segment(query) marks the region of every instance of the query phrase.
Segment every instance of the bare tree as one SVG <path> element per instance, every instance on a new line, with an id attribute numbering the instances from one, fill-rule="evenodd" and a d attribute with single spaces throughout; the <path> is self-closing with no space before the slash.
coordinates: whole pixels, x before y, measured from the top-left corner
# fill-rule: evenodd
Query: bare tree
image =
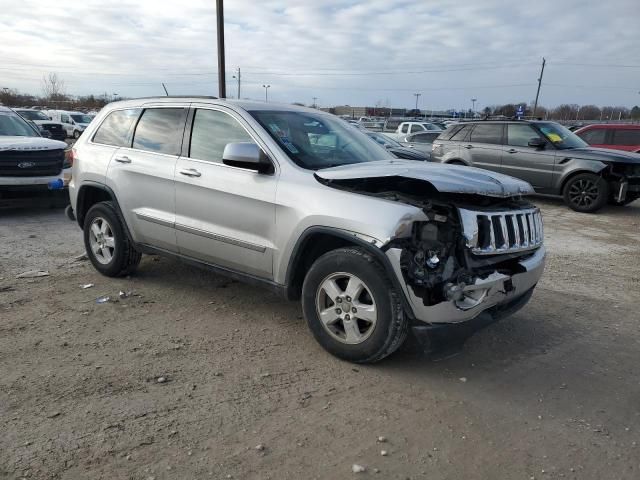
<path id="1" fill-rule="evenodd" d="M 44 75 L 42 81 L 42 88 L 45 98 L 53 101 L 58 100 L 62 100 L 66 97 L 64 80 L 57 75 L 57 73 L 49 73 L 48 75 Z"/>

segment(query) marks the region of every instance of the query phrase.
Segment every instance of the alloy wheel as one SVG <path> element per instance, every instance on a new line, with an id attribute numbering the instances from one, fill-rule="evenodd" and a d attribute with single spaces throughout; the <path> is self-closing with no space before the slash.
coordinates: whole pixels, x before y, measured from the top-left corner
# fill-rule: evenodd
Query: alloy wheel
<path id="1" fill-rule="evenodd" d="M 353 274 L 342 272 L 329 275 L 322 281 L 316 295 L 316 308 L 320 322 L 325 330 L 334 338 L 340 342 L 347 344 L 360 344 L 369 338 L 374 331 L 377 321 L 377 312 L 376 305 L 370 290 L 364 282 Z"/>
<path id="2" fill-rule="evenodd" d="M 92 252 L 99 263 L 106 265 L 110 263 L 115 253 L 115 240 L 112 228 L 108 221 L 102 217 L 95 217 L 90 225 L 89 238 L 89 242 Z"/>
<path id="3" fill-rule="evenodd" d="M 571 185 L 568 192 L 569 200 L 575 205 L 579 207 L 589 207 L 595 202 L 596 202 L 600 193 L 598 186 L 594 181 L 585 178 L 578 180 Z"/>

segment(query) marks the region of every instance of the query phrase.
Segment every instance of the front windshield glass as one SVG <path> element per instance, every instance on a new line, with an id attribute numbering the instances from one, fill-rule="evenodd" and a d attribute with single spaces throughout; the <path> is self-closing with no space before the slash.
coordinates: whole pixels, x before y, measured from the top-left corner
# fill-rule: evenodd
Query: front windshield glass
<path id="1" fill-rule="evenodd" d="M 398 142 L 397 142 L 386 136 L 381 134 L 371 132 L 367 132 L 367 135 L 374 139 L 376 142 L 384 146 L 386 145 L 394 147 L 402 147 L 402 145 Z"/>
<path id="2" fill-rule="evenodd" d="M 538 123 L 537 126 L 547 139 L 553 143 L 558 149 L 571 149 L 588 147 L 588 144 L 575 134 L 565 127 L 556 123 L 548 122 L 550 123 Z"/>
<path id="3" fill-rule="evenodd" d="M 75 122 L 83 124 L 87 124 L 91 122 L 92 118 L 91 116 L 87 115 L 74 114 L 70 116 Z"/>
<path id="4" fill-rule="evenodd" d="M 22 111 L 18 111 L 18 112 L 22 117 L 32 121 L 37 120 L 49 120 L 49 118 L 43 113 L 39 111 L 29 110 L 20 110 Z"/>
<path id="5" fill-rule="evenodd" d="M 314 170 L 350 164 L 395 158 L 392 154 L 375 142 L 371 141 L 364 133 L 350 126 L 338 118 L 331 115 L 292 111 L 250 111 L 251 115 L 259 122 L 282 149 L 295 163 L 301 167 Z"/>
<path id="6" fill-rule="evenodd" d="M 3 112 L 0 112 L 0 136 L 15 136 L 36 137 L 40 135 L 24 120 L 15 114 L 9 115 Z"/>

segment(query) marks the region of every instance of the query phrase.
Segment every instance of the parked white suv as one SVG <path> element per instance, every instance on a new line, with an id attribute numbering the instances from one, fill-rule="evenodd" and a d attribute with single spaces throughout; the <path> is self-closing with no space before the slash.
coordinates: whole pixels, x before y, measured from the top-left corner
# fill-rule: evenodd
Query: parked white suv
<path id="1" fill-rule="evenodd" d="M 317 341 L 332 354 L 354 362 L 376 362 L 401 346 L 409 330 L 426 342 L 446 333 L 464 339 L 474 329 L 516 311 L 527 302 L 543 270 L 545 254 L 540 212 L 520 197 L 532 191 L 528 183 L 488 171 L 395 159 L 384 147 L 336 117 L 313 109 L 210 98 L 177 98 L 165 97 L 114 102 L 102 111 L 74 146 L 74 164 L 69 196 L 78 222 L 84 231 L 84 241 L 89 258 L 97 270 L 108 276 L 128 275 L 137 267 L 143 253 L 170 255 L 211 268 L 217 272 L 265 286 L 289 299 L 302 299 L 305 318 Z"/>

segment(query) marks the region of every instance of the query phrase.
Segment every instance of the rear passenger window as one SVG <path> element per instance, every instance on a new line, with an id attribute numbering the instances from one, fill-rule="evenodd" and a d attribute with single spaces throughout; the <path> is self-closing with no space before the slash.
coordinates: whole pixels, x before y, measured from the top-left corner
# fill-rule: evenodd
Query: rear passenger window
<path id="1" fill-rule="evenodd" d="M 630 146 L 635 146 L 640 145 L 640 129 L 635 130 L 633 129 L 622 129 L 618 130 L 614 131 L 613 145 Z"/>
<path id="2" fill-rule="evenodd" d="M 425 130 L 425 129 L 422 125 L 416 124 L 415 124 L 411 126 L 411 132 L 414 133 L 420 132 Z"/>
<path id="3" fill-rule="evenodd" d="M 440 139 L 445 140 L 449 140 L 465 126 L 463 125 L 451 125 L 453 126 L 447 128 L 441 135 L 440 133 Z"/>
<path id="4" fill-rule="evenodd" d="M 179 155 L 180 153 L 187 109 L 182 108 L 152 108 L 144 111 L 135 131 L 133 142 L 133 148 L 143 150 L 172 155 Z"/>
<path id="5" fill-rule="evenodd" d="M 502 137 L 503 125 L 495 124 L 477 124 L 471 134 L 471 142 L 483 143 L 492 144 L 502 144 Z"/>
<path id="6" fill-rule="evenodd" d="M 93 138 L 93 142 L 101 144 L 123 147 L 129 147 L 131 143 L 131 139 L 130 134 L 132 125 L 139 116 L 140 109 L 129 109 L 127 110 L 120 110 L 114 111 L 107 116 L 98 129 Z"/>
<path id="7" fill-rule="evenodd" d="M 192 130 L 189 157 L 218 163 L 222 163 L 222 158 L 225 146 L 229 143 L 244 142 L 253 142 L 253 140 L 246 131 L 234 118 L 227 114 L 219 111 L 214 110 L 198 109 L 195 113 Z"/>
<path id="8" fill-rule="evenodd" d="M 580 133 L 579 135 L 583 140 L 589 144 L 605 144 L 606 130 L 602 129 L 591 129 Z"/>
<path id="9" fill-rule="evenodd" d="M 408 131 L 408 124 L 404 124 L 401 129 L 401 133 L 407 133 Z"/>

